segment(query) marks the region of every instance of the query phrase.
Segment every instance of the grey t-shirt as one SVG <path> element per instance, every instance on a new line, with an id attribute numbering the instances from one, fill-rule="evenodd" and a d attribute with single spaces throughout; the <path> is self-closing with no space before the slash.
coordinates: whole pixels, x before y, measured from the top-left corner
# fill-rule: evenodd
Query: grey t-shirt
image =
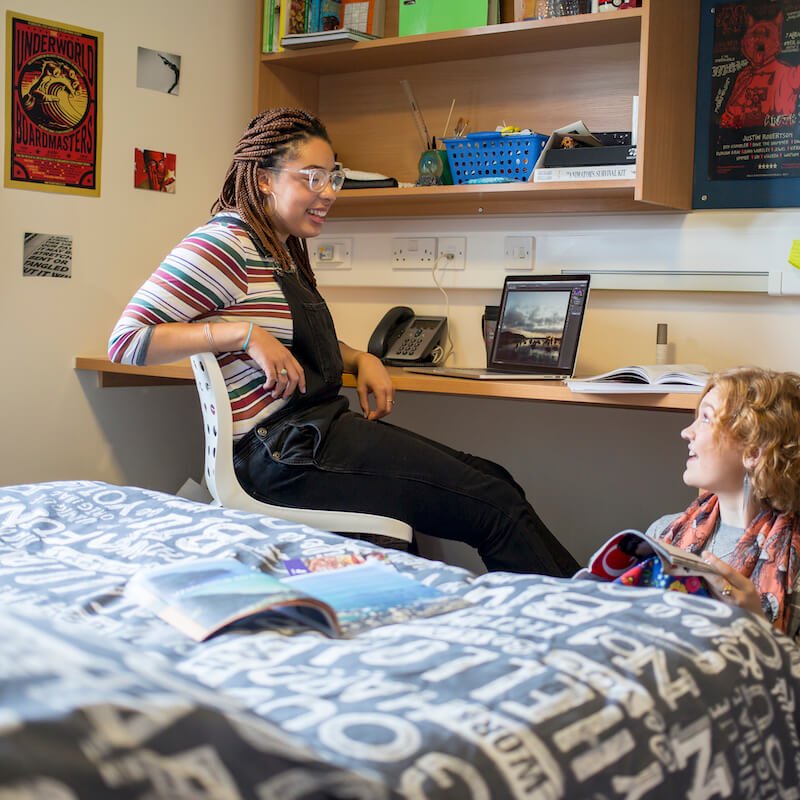
<path id="1" fill-rule="evenodd" d="M 706 548 L 722 560 L 728 562 L 739 540 L 744 533 L 744 529 L 739 527 L 719 523 Z M 788 630 L 789 635 L 795 642 L 800 643 L 800 576 L 799 574 L 788 600 L 791 608 L 790 612 Z M 669 527 L 681 514 L 670 514 L 661 517 L 651 524 L 646 531 L 646 535 L 659 540 Z"/>

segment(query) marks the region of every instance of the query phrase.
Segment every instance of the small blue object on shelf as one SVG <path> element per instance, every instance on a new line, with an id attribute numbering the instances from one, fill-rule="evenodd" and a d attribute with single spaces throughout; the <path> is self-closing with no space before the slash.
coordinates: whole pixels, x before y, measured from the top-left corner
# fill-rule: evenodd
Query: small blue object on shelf
<path id="1" fill-rule="evenodd" d="M 498 132 L 475 132 L 464 137 L 448 138 L 443 139 L 446 149 L 454 184 L 525 181 L 529 179 L 535 164 L 548 137 L 538 133 L 524 134 L 502 134 Z"/>

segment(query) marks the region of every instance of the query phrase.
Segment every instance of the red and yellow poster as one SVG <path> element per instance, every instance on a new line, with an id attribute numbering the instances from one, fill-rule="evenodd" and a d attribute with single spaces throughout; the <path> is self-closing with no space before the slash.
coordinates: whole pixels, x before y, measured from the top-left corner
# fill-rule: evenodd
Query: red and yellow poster
<path id="1" fill-rule="evenodd" d="M 8 187 L 99 196 L 100 190 L 102 33 L 7 11 L 6 130 L 4 185 Z"/>

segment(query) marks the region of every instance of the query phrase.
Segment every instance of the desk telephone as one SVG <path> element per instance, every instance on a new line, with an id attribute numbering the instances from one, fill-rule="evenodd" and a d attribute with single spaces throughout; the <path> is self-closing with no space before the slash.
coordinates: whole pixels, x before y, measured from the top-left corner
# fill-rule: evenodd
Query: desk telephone
<path id="1" fill-rule="evenodd" d="M 403 366 L 424 363 L 434 363 L 440 359 L 441 346 L 445 339 L 447 330 L 447 317 L 416 316 L 411 308 L 404 306 L 398 306 L 389 310 L 378 324 L 368 342 L 368 352 L 379 357 L 386 364 Z"/>

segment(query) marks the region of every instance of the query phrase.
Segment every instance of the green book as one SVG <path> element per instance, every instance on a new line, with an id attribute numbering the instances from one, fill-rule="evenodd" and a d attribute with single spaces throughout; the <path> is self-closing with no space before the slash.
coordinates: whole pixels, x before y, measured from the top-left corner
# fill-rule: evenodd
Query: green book
<path id="1" fill-rule="evenodd" d="M 400 0 L 399 11 L 399 35 L 404 36 L 450 30 L 483 26 L 497 22 L 497 0 L 420 0 L 407 4 Z"/>

